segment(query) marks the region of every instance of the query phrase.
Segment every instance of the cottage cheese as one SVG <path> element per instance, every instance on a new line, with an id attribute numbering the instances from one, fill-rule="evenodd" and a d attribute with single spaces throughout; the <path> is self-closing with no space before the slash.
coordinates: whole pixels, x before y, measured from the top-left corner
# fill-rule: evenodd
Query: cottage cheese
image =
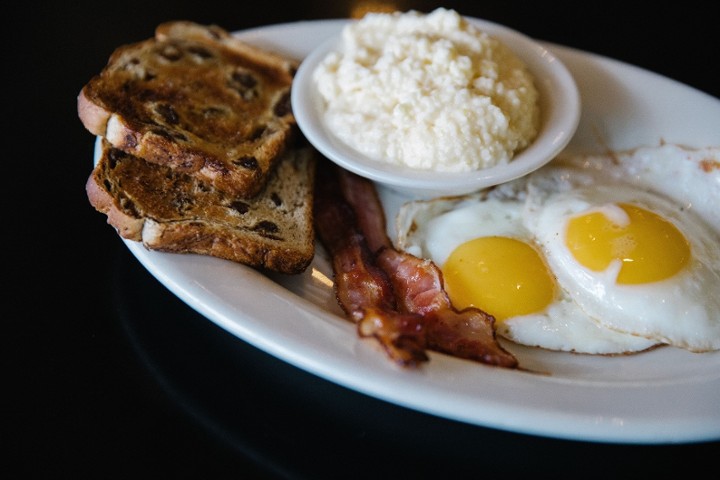
<path id="1" fill-rule="evenodd" d="M 527 146 L 538 133 L 538 94 L 531 75 L 521 60 L 502 43 L 481 30 L 452 10 L 440 8 L 428 14 L 411 11 L 403 13 L 371 13 L 354 23 L 348 24 L 342 32 L 342 49 L 327 55 L 314 73 L 314 79 L 324 103 L 324 121 L 339 138 L 353 148 L 380 161 L 406 165 L 414 168 L 456 172 L 471 171 L 509 162 L 516 152 Z"/>

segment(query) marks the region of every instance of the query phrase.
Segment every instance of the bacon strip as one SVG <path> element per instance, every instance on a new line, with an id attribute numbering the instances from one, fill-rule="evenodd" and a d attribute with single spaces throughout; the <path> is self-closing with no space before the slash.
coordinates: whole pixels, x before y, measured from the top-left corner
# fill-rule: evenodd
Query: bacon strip
<path id="1" fill-rule="evenodd" d="M 370 249 L 373 253 L 377 253 L 383 248 L 393 248 L 392 242 L 387 234 L 385 213 L 373 183 L 346 170 L 336 167 L 340 192 L 350 209 L 355 213 L 359 230 L 365 238 Z"/>
<path id="2" fill-rule="evenodd" d="M 342 192 L 353 210 L 357 213 L 359 228 L 376 257 L 377 263 L 390 279 L 401 311 L 418 314 L 423 318 L 428 348 L 458 357 L 507 368 L 518 368 L 518 360 L 498 343 L 494 328 L 494 317 L 477 308 L 470 308 L 460 311 L 453 307 L 444 289 L 441 271 L 433 262 L 396 250 L 387 234 L 384 212 L 373 183 L 346 170 L 338 169 Z"/>
<path id="3" fill-rule="evenodd" d="M 517 359 L 503 348 L 497 340 L 494 328 L 495 318 L 478 308 L 469 308 L 459 311 L 453 307 L 443 287 L 442 273 L 434 263 L 391 248 L 386 248 L 379 251 L 378 264 L 390 277 L 397 297 L 404 311 L 420 314 L 424 318 L 428 348 L 458 357 L 507 368 L 518 368 Z"/>
<path id="4" fill-rule="evenodd" d="M 374 257 L 365 239 L 357 229 L 355 213 L 345 200 L 340 190 L 336 173 L 337 169 L 328 160 L 318 165 L 314 209 L 316 229 L 320 240 L 331 255 L 335 280 L 334 287 L 338 303 L 350 319 L 356 323 L 360 337 L 373 337 L 380 343 L 390 358 L 402 366 L 414 367 L 428 360 L 422 317 L 416 314 L 398 311 L 392 286 L 385 272 L 375 264 Z"/>

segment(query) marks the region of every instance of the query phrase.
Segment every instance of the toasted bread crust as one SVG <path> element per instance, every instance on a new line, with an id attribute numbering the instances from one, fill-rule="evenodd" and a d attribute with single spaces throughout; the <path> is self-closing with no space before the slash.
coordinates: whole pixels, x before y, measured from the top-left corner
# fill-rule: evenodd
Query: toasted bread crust
<path id="1" fill-rule="evenodd" d="M 237 196 L 251 198 L 262 189 L 273 166 L 297 134 L 297 127 L 290 106 L 290 90 L 297 63 L 246 44 L 218 27 L 178 21 L 160 24 L 154 38 L 120 47 L 113 52 L 105 68 L 85 85 L 78 96 L 78 115 L 88 131 L 104 137 L 115 147 L 151 162 L 164 165 L 195 176 L 209 187 Z"/>
<path id="2" fill-rule="evenodd" d="M 244 199 L 207 187 L 195 177 L 163 165 L 153 164 L 111 146 L 109 142 L 102 140 L 102 155 L 85 185 L 90 204 L 107 216 L 107 220 L 122 237 L 143 243 L 147 248 L 161 251 L 210 255 L 264 269 L 290 274 L 300 273 L 306 269 L 314 255 L 314 233 L 312 209 L 315 163 L 315 154 L 311 147 L 289 148 L 270 175 L 264 189 L 252 199 Z"/>

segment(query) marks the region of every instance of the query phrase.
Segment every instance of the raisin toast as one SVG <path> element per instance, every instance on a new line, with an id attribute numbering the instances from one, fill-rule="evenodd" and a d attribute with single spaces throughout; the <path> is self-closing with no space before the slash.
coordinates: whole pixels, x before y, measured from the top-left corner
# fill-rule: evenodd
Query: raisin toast
<path id="1" fill-rule="evenodd" d="M 296 123 L 290 107 L 290 89 L 298 62 L 246 44 L 216 25 L 202 25 L 187 21 L 160 23 L 153 38 L 119 47 L 111 55 L 106 66 L 82 88 L 77 100 L 78 114 L 83 124 L 91 133 L 104 137 L 115 147 L 133 155 L 195 176 L 208 187 L 239 197 L 249 198 L 261 191 L 270 171 L 297 134 Z"/>
<path id="2" fill-rule="evenodd" d="M 88 198 L 95 209 L 107 215 L 107 220 L 123 238 L 142 242 L 148 249 L 179 253 L 194 253 L 214 256 L 259 268 L 289 274 L 300 273 L 306 269 L 314 256 L 313 198 L 316 158 L 312 147 L 304 145 L 286 149 L 269 176 L 264 188 L 254 197 L 248 200 L 206 186 L 197 177 L 166 166 L 151 163 L 114 147 L 103 138 L 98 161 L 86 184 Z"/>

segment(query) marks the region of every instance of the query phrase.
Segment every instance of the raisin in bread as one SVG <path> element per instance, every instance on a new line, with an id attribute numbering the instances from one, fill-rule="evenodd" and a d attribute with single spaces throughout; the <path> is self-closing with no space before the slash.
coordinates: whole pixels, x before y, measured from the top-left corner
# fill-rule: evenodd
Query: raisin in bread
<path id="1" fill-rule="evenodd" d="M 106 66 L 83 87 L 78 97 L 78 114 L 85 127 L 94 134 L 105 137 L 115 147 L 151 162 L 165 165 L 195 175 L 209 187 L 246 198 L 254 196 L 260 191 L 276 161 L 292 141 L 297 127 L 290 105 L 290 90 L 297 63 L 243 42 L 217 26 L 207 26 L 185 21 L 160 23 L 153 38 L 120 47 L 113 52 Z"/>
<path id="2" fill-rule="evenodd" d="M 259 194 L 250 199 L 244 199 L 208 187 L 195 177 L 163 165 L 153 164 L 114 147 L 104 139 L 98 161 L 86 184 L 86 191 L 91 204 L 100 212 L 107 214 L 107 220 L 123 238 L 142 242 L 149 250 L 210 255 L 264 269 L 290 274 L 300 273 L 306 269 L 314 256 L 314 233 L 312 208 L 316 155 L 311 146 L 301 146 L 287 149 L 269 176 L 268 181 Z"/>

